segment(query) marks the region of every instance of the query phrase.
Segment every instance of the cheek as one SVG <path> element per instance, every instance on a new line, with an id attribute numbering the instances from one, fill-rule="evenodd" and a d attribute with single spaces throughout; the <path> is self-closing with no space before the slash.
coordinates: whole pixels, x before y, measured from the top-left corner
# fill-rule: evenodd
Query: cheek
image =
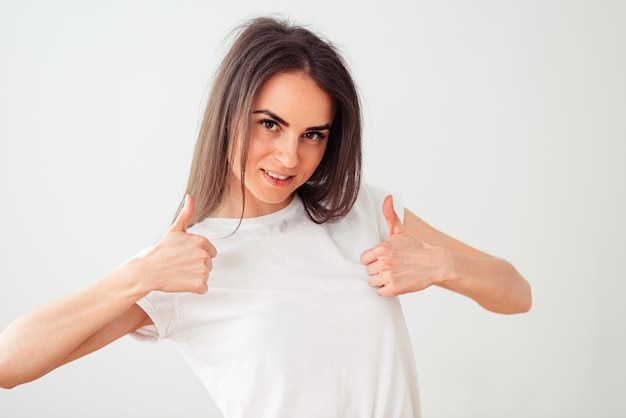
<path id="1" fill-rule="evenodd" d="M 245 164 L 246 171 L 258 160 L 263 151 L 261 145 L 262 141 L 255 140 L 255 136 L 252 136 L 249 141 L 247 155 L 246 159 Z M 239 140 L 231 146 L 236 147 L 233 153 L 230 153 L 231 156 L 229 160 L 230 165 L 235 173 L 239 176 L 241 169 L 241 161 L 242 155 Z"/>
<path id="2" fill-rule="evenodd" d="M 267 146 L 263 147 L 263 141 L 256 141 L 251 139 L 248 150 L 247 156 L 246 167 L 251 167 L 249 166 L 254 165 L 264 158 L 267 157 L 270 153 L 267 148 Z"/>

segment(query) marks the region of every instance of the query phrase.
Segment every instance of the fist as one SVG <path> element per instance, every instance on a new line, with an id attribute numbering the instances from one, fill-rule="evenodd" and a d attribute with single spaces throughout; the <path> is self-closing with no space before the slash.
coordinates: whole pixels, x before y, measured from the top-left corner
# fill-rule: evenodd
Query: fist
<path id="1" fill-rule="evenodd" d="M 142 266 L 141 271 L 142 279 L 148 281 L 150 290 L 158 290 L 168 292 L 188 292 L 202 294 L 208 292 L 208 277 L 212 267 L 212 260 L 217 254 L 216 250 L 209 240 L 202 236 L 187 233 L 187 226 L 194 212 L 194 203 L 191 195 L 186 195 L 184 204 L 177 217 L 166 233 L 162 237 L 146 254 L 141 257 Z"/>
<path id="2" fill-rule="evenodd" d="M 446 253 L 443 248 L 434 247 L 420 240 L 408 231 L 394 210 L 392 196 L 387 196 L 383 204 L 383 212 L 389 227 L 389 237 L 377 245 L 363 252 L 360 261 L 365 266 L 368 277 L 368 284 L 372 287 L 377 289 L 377 293 L 382 296 L 395 296 L 406 293 L 422 290 L 437 282 L 443 275 Z"/>

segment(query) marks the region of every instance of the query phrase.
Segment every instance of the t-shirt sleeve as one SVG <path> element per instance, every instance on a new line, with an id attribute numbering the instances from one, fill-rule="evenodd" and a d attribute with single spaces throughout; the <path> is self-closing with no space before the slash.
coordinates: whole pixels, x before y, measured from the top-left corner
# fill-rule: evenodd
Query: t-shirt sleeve
<path id="1" fill-rule="evenodd" d="M 132 337 L 145 342 L 156 342 L 170 337 L 176 332 L 176 328 L 178 324 L 178 306 L 181 293 L 174 293 L 157 291 L 153 291 L 135 303 L 144 310 L 153 323 L 153 325 L 149 325 L 138 329 L 130 334 Z"/>
<path id="2" fill-rule="evenodd" d="M 156 309 L 151 302 L 148 296 L 141 299 L 136 304 L 143 309 L 152 321 L 154 325 L 149 325 L 138 329 L 130 334 L 134 338 L 141 341 L 148 342 L 156 342 L 164 338 L 165 332 L 165 328 L 164 322 Z"/>

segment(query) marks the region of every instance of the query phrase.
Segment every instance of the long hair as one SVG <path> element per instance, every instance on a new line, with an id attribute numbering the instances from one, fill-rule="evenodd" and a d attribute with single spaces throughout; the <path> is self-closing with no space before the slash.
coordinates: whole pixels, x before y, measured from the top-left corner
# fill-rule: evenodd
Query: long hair
<path id="1" fill-rule="evenodd" d="M 345 216 L 354 204 L 360 185 L 362 160 L 361 141 L 361 113 L 359 97 L 355 85 L 343 59 L 332 44 L 306 29 L 283 20 L 263 17 L 250 20 L 238 29 L 238 35 L 218 68 L 212 84 L 194 153 L 186 192 L 194 196 L 195 210 L 190 226 L 207 217 L 221 205 L 228 191 L 230 167 L 229 142 L 241 139 L 241 186 L 244 191 L 245 171 L 249 143 L 250 117 L 255 95 L 264 82 L 274 75 L 285 72 L 300 71 L 313 79 L 333 100 L 336 110 L 325 153 L 319 165 L 308 181 L 296 189 L 310 218 L 316 223 L 333 222 Z"/>

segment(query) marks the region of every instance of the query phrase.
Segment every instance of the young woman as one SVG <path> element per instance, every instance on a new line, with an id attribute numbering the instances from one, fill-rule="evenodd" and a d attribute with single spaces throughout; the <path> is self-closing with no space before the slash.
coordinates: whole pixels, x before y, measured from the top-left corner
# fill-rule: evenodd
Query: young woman
<path id="1" fill-rule="evenodd" d="M 361 183 L 361 145 L 360 106 L 354 83 L 342 60 L 330 44 L 304 28 L 268 18 L 258 18 L 245 25 L 218 70 L 198 138 L 185 199 L 171 227 L 158 242 L 84 290 L 34 310 L 10 324 L 0 337 L 0 386 L 10 388 L 39 377 L 60 366 L 96 350 L 125 335 L 153 341 L 168 338 L 175 342 L 210 392 L 219 408 L 229 417 L 287 417 L 310 416 L 339 417 L 413 417 L 419 415 L 418 389 L 412 351 L 397 295 L 438 285 L 468 296 L 490 311 L 505 313 L 526 312 L 531 306 L 530 286 L 509 263 L 476 250 L 430 227 L 408 210 L 393 206 L 392 198 L 382 190 Z"/>

